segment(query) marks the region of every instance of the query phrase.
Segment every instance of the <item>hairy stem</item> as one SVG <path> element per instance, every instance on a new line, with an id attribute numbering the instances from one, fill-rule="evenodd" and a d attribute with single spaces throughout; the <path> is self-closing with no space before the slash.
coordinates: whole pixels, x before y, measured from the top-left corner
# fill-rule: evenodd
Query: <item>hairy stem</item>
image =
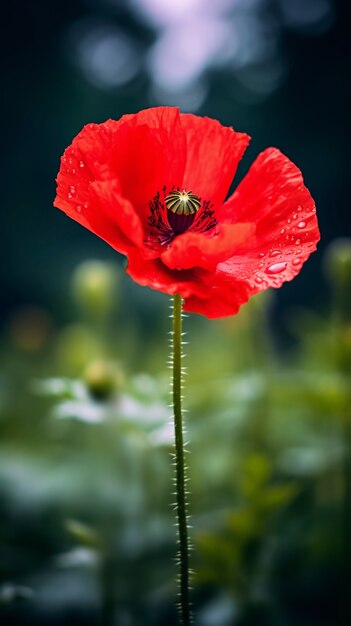
<path id="1" fill-rule="evenodd" d="M 189 626 L 191 622 L 191 616 L 189 598 L 189 543 L 188 536 L 185 468 L 184 447 L 184 441 L 181 392 L 182 382 L 182 301 L 180 296 L 176 294 L 173 300 L 173 398 L 175 441 L 176 492 L 177 502 L 177 511 L 179 555 L 180 612 L 181 626 Z"/>

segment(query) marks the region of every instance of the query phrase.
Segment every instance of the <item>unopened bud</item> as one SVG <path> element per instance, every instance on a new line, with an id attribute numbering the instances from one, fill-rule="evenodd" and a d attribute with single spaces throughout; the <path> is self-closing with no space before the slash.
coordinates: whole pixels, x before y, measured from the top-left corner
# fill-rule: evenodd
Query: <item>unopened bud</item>
<path id="1" fill-rule="evenodd" d="M 105 316 L 112 308 L 116 298 L 117 285 L 118 279 L 118 269 L 105 262 L 96 260 L 91 260 L 81 263 L 75 270 L 72 277 L 72 287 L 74 297 L 81 309 L 90 314 L 98 317 Z"/>
<path id="2" fill-rule="evenodd" d="M 347 283 L 351 283 L 351 238 L 340 238 L 333 241 L 328 247 L 325 254 L 324 264 L 327 277 L 332 281 L 336 281 L 341 285 L 346 285 Z"/>
<path id="3" fill-rule="evenodd" d="M 116 363 L 106 360 L 101 359 L 92 362 L 86 367 L 83 378 L 92 396 L 98 399 L 106 399 L 118 391 L 121 385 L 123 376 L 120 369 Z"/>

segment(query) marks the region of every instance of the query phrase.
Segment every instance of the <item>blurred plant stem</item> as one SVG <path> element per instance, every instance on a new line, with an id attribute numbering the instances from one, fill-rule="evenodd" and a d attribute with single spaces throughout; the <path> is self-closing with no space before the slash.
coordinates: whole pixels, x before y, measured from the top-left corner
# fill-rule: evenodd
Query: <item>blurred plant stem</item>
<path id="1" fill-rule="evenodd" d="M 172 335 L 173 343 L 173 403 L 175 438 L 175 454 L 177 511 L 179 555 L 180 612 L 181 622 L 182 626 L 189 626 L 191 622 L 191 618 L 189 598 L 189 543 L 188 536 L 186 490 L 185 485 L 186 480 L 185 475 L 184 441 L 182 407 L 182 301 L 180 296 L 176 294 L 173 299 L 173 331 Z"/>

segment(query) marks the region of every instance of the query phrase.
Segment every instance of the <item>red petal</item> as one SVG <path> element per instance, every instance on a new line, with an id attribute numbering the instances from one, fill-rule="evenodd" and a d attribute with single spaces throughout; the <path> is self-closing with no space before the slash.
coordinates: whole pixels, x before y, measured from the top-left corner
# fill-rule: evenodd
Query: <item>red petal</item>
<path id="1" fill-rule="evenodd" d="M 180 124 L 180 118 L 178 109 L 166 107 L 160 107 L 153 109 L 148 109 L 130 117 L 128 121 L 122 125 L 116 137 L 115 147 L 110 162 L 115 175 L 119 179 L 123 195 L 134 205 L 141 216 L 146 217 L 149 212 L 149 203 L 152 198 L 165 187 L 180 186 L 183 178 L 186 151 L 185 134 Z"/>
<path id="2" fill-rule="evenodd" d="M 183 183 L 184 188 L 200 196 L 202 200 L 207 200 L 213 203 L 215 207 L 223 202 L 227 194 L 240 160 L 250 140 L 248 135 L 234 131 L 232 128 L 223 126 L 217 121 L 206 117 L 202 118 L 191 114 L 181 114 L 181 123 L 186 133 L 187 144 L 186 149 L 187 160 Z"/>
<path id="3" fill-rule="evenodd" d="M 240 306 L 248 300 L 250 293 L 247 283 L 234 280 L 222 273 L 209 272 L 199 268 L 191 270 L 170 271 L 159 259 L 147 261 L 133 252 L 129 258 L 127 272 L 135 282 L 143 286 L 147 286 L 171 295 L 178 293 L 185 299 L 184 306 L 185 311 L 200 313 L 210 318 L 223 317 L 236 314 Z"/>
<path id="4" fill-rule="evenodd" d="M 90 197 L 90 185 L 93 181 L 111 179 L 112 175 L 109 166 L 109 160 L 111 148 L 114 144 L 114 140 L 117 131 L 129 116 L 124 116 L 118 121 L 109 120 L 103 124 L 87 124 L 74 139 L 72 143 L 65 151 L 61 159 L 60 170 L 57 177 L 57 193 L 54 204 L 58 208 L 87 228 L 90 228 L 84 213 Z"/>
<path id="5" fill-rule="evenodd" d="M 122 232 L 125 237 L 136 246 L 143 248 L 145 236 L 141 221 L 132 204 L 120 194 L 119 181 L 105 181 L 101 182 L 95 181 L 91 186 L 91 202 L 88 206 L 87 215 L 93 226 L 97 217 L 102 220 L 107 220 L 112 227 L 110 227 L 110 236 L 113 241 L 114 233 Z M 94 197 L 98 201 L 99 209 L 94 205 Z M 115 247 L 118 249 L 118 241 Z"/>
<path id="6" fill-rule="evenodd" d="M 200 298 L 196 296 L 191 296 L 185 299 L 184 306 L 184 311 L 198 313 L 204 315 L 209 318 L 217 318 L 236 315 L 241 305 L 247 302 L 251 294 L 247 284 L 236 280 L 223 274 L 216 273 L 215 275 L 209 275 L 203 279 L 208 282 L 207 293 L 207 298 Z"/>
<path id="7" fill-rule="evenodd" d="M 253 222 L 256 226 L 256 244 L 247 248 L 244 255 L 236 255 L 218 266 L 217 270 L 240 280 L 247 280 L 253 293 L 269 287 L 279 287 L 284 282 L 293 279 L 299 272 L 303 264 L 314 250 L 319 239 L 319 232 L 313 199 L 304 184 L 301 172 L 294 164 L 277 149 L 270 148 L 260 154 L 235 192 L 219 211 L 219 221 Z"/>
<path id="8" fill-rule="evenodd" d="M 202 283 L 202 276 L 207 273 L 200 269 L 191 270 L 172 271 L 165 266 L 160 259 L 151 260 L 147 260 L 141 255 L 132 252 L 128 259 L 128 266 L 126 271 L 132 279 L 140 285 L 149 287 L 171 295 L 178 293 L 185 298 L 194 295 L 198 297 L 207 297 L 208 293 L 208 287 Z"/>
<path id="9" fill-rule="evenodd" d="M 57 197 L 54 204 L 72 218 L 90 230 L 105 241 L 120 253 L 126 254 L 136 246 L 143 246 L 144 232 L 140 220 L 131 204 L 121 196 L 118 181 L 109 181 L 99 182 L 91 182 L 83 205 L 75 205 L 61 197 Z M 150 248 L 144 251 L 154 257 L 154 253 Z"/>
<path id="10" fill-rule="evenodd" d="M 125 115 L 119 121 L 109 120 L 102 124 L 96 124 L 92 123 L 85 126 L 83 128 L 73 140 L 71 145 L 66 149 L 61 160 L 61 165 L 59 177 L 61 181 L 65 180 L 67 184 L 74 184 L 78 180 L 83 182 L 85 180 L 102 180 L 112 177 L 109 166 L 109 162 L 110 154 L 116 139 L 116 133 L 131 116 Z"/>
<path id="11" fill-rule="evenodd" d="M 255 226 L 252 224 L 238 224 L 232 225 L 227 224 L 219 226 L 218 231 L 214 236 L 189 231 L 179 236 L 172 242 L 168 248 L 161 256 L 162 261 L 171 269 L 188 269 L 196 267 L 201 267 L 210 271 L 215 269 L 218 264 L 232 256 L 243 244 L 250 245 L 255 231 Z"/>

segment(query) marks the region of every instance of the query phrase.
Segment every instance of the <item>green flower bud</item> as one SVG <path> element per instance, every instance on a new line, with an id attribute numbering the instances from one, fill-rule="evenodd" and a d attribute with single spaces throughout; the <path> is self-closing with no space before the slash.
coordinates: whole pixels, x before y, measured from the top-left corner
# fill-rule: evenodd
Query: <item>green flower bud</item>
<path id="1" fill-rule="evenodd" d="M 328 247 L 325 253 L 324 263 L 326 275 L 331 282 L 337 281 L 339 284 L 344 285 L 351 282 L 351 238 L 340 238 L 333 241 Z"/>
<path id="2" fill-rule="evenodd" d="M 116 363 L 106 360 L 100 359 L 92 362 L 86 367 L 83 378 L 92 396 L 98 399 L 107 399 L 119 389 L 122 383 L 122 372 Z"/>
<path id="3" fill-rule="evenodd" d="M 116 299 L 116 288 L 118 281 L 118 269 L 105 262 L 96 260 L 90 260 L 82 263 L 75 269 L 72 278 L 72 288 L 74 298 L 82 310 L 95 317 L 104 317 L 111 311 Z"/>

